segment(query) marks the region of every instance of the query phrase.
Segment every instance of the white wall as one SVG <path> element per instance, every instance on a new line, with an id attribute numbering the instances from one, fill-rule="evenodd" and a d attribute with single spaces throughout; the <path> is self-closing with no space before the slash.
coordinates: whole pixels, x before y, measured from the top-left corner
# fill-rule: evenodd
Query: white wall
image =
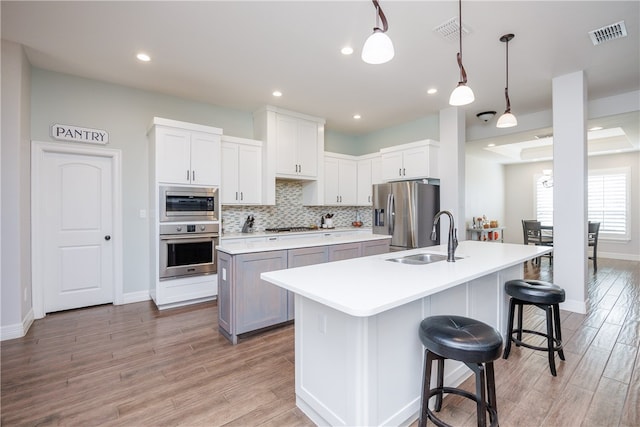
<path id="1" fill-rule="evenodd" d="M 31 300 L 30 193 L 30 136 L 29 132 L 30 104 L 30 68 L 20 45 L 2 40 L 2 92 L 1 179 L 1 218 L 0 275 L 1 315 L 0 320 L 2 340 L 22 336 L 32 321 Z"/>
<path id="2" fill-rule="evenodd" d="M 497 220 L 500 226 L 507 226 L 505 233 L 509 232 L 509 228 L 505 222 L 506 218 L 505 209 L 505 179 L 504 166 L 500 164 L 475 157 L 470 156 L 466 156 L 466 178 L 465 182 L 466 190 L 466 228 L 470 228 L 473 223 L 472 218 L 486 216 L 488 220 Z"/>
<path id="3" fill-rule="evenodd" d="M 507 228 L 505 232 L 505 241 L 512 243 L 523 243 L 521 219 L 535 219 L 535 178 L 541 174 L 543 169 L 554 169 L 551 161 L 509 165 L 505 166 L 505 224 Z M 640 152 L 632 152 L 608 155 L 588 157 L 588 170 L 622 167 L 629 167 L 631 171 L 630 201 L 631 207 L 631 241 L 623 242 L 599 239 L 598 256 L 640 261 Z"/>

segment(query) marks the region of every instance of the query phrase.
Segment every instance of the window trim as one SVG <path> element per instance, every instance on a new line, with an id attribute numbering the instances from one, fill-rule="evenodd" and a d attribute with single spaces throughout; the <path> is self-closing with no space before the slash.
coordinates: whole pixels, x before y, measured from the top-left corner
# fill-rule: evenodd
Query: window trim
<path id="1" fill-rule="evenodd" d="M 631 168 L 627 166 L 625 167 L 593 169 L 588 170 L 588 176 L 596 175 L 598 176 L 607 175 L 621 174 L 625 175 L 625 234 L 612 234 L 601 231 L 599 234 L 599 240 L 603 240 L 615 242 L 627 242 L 631 241 L 631 208 L 630 204 L 631 190 Z M 544 175 L 540 173 L 536 173 L 533 177 L 534 208 L 533 217 L 538 218 L 538 182 Z M 589 193 L 587 188 L 587 218 L 588 216 L 588 211 Z M 587 178 L 587 186 L 588 184 L 588 177 Z"/>

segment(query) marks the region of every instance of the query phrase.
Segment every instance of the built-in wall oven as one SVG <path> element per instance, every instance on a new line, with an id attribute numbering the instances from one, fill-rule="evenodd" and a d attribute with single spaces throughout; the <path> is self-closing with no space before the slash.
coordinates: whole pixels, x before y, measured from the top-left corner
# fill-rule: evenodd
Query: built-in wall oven
<path id="1" fill-rule="evenodd" d="M 215 187 L 193 187 L 159 186 L 159 217 L 161 222 L 182 221 L 218 221 L 220 210 L 219 189 Z"/>
<path id="2" fill-rule="evenodd" d="M 159 247 L 159 278 L 163 280 L 189 276 L 212 274 L 217 273 L 216 254 L 215 248 L 219 239 L 219 224 L 195 224 L 173 223 L 171 224 L 160 224 Z"/>

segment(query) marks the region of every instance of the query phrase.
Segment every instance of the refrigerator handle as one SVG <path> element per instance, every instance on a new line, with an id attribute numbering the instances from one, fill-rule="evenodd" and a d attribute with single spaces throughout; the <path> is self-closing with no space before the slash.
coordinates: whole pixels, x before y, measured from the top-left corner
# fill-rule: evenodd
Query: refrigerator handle
<path id="1" fill-rule="evenodd" d="M 387 205 L 388 225 L 389 235 L 394 236 L 395 220 L 395 198 L 393 193 L 388 195 Z"/>

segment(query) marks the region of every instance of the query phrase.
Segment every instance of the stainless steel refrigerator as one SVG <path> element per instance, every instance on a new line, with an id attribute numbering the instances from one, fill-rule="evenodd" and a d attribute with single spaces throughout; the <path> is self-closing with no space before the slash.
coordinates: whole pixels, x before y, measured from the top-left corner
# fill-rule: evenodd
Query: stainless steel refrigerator
<path id="1" fill-rule="evenodd" d="M 416 181 L 406 181 L 373 185 L 373 234 L 391 235 L 391 250 L 396 251 L 429 246 L 438 245 L 440 240 L 439 227 L 437 227 L 437 241 L 431 241 L 431 234 L 434 216 L 438 213 L 440 204 L 439 186 Z"/>

